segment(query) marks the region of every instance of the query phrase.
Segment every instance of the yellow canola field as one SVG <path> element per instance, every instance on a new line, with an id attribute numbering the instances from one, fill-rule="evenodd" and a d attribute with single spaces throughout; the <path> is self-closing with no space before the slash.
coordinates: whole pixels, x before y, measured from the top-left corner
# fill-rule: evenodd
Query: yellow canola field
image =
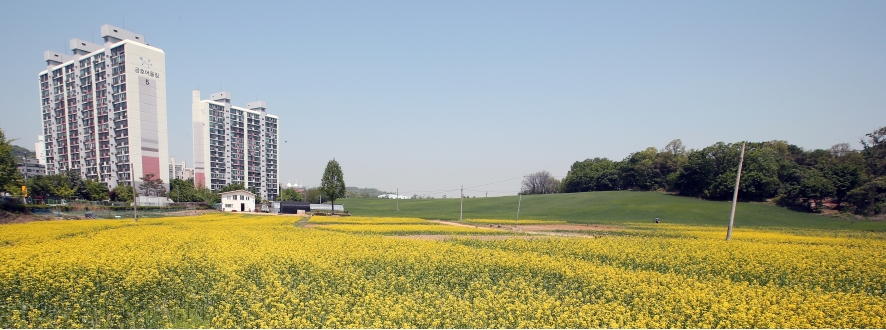
<path id="1" fill-rule="evenodd" d="M 195 217 L 144 219 L 138 222 L 116 220 L 40 222 L 0 226 L 0 328 L 122 328 L 205 327 L 228 328 L 272 327 L 277 328 L 331 327 L 336 328 L 617 328 L 886 328 L 886 298 L 884 294 L 884 237 L 868 237 L 783 234 L 773 231 L 738 231 L 732 242 L 704 236 L 713 229 L 685 226 L 640 228 L 626 235 L 599 239 L 573 238 L 485 240 L 475 239 L 428 241 L 296 227 L 292 217 L 209 214 Z M 829 239 L 815 245 L 816 238 Z"/>

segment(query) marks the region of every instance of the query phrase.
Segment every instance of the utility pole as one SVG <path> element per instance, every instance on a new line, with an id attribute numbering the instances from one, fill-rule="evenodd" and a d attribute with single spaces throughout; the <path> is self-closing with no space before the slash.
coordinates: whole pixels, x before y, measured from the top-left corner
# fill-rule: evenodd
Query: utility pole
<path id="1" fill-rule="evenodd" d="M 519 216 L 522 199 L 522 191 L 518 191 L 518 195 L 519 197 L 518 202 L 517 215 L 515 221 L 515 225 L 517 225 L 519 220 Z M 524 171 L 523 179 L 525 180 L 525 173 Z M 521 182 L 521 186 L 520 190 L 522 190 L 522 180 Z"/>
<path id="2" fill-rule="evenodd" d="M 136 223 L 138 221 L 137 206 L 137 200 L 136 189 L 134 183 L 134 166 L 130 165 L 131 170 L 130 173 L 131 185 L 133 192 L 133 203 L 134 217 Z"/>
<path id="3" fill-rule="evenodd" d="M 518 192 L 519 197 L 518 202 L 517 215 L 515 220 L 515 224 L 518 224 L 519 218 L 520 209 L 522 200 L 522 192 Z"/>
<path id="4" fill-rule="evenodd" d="M 23 204 L 27 204 L 27 198 L 29 194 L 28 188 L 28 169 L 27 156 L 24 156 L 23 163 L 24 167 L 25 185 L 25 189 L 23 189 Z"/>
<path id="5" fill-rule="evenodd" d="M 396 191 L 396 199 L 397 211 L 399 211 L 399 188 L 397 188 Z"/>
<path id="6" fill-rule="evenodd" d="M 741 150 L 740 161 L 737 173 L 737 177 L 735 186 L 733 199 L 731 212 L 727 234 L 726 239 L 727 241 L 731 239 L 733 227 L 735 211 L 736 207 L 742 168 L 743 164 L 743 156 L 745 151 L 745 147 L 746 143 L 744 141 Z"/>
<path id="7" fill-rule="evenodd" d="M 463 200 L 464 196 L 463 191 L 463 185 L 461 185 L 460 196 L 460 217 L 459 221 L 461 222 L 463 218 Z"/>

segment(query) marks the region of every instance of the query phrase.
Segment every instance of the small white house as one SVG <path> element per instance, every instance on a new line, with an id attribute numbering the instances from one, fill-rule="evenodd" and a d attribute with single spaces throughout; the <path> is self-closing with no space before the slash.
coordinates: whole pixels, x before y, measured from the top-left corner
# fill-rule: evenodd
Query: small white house
<path id="1" fill-rule="evenodd" d="M 227 192 L 220 193 L 221 197 L 221 201 L 222 211 L 227 212 L 254 212 L 255 208 L 255 194 L 252 193 L 246 190 L 236 190 Z"/>

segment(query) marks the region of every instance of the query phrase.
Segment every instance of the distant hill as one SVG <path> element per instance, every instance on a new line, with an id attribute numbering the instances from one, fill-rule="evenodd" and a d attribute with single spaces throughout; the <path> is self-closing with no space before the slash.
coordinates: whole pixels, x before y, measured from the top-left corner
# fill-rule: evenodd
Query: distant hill
<path id="1" fill-rule="evenodd" d="M 15 145 L 11 146 L 13 147 L 12 153 L 18 162 L 19 161 L 25 156 L 29 158 L 35 158 L 35 152 L 23 147 Z"/>
<path id="2" fill-rule="evenodd" d="M 350 187 L 346 187 L 346 198 L 376 198 L 380 195 L 390 193 L 388 192 L 381 191 L 375 188 L 366 188 Z"/>

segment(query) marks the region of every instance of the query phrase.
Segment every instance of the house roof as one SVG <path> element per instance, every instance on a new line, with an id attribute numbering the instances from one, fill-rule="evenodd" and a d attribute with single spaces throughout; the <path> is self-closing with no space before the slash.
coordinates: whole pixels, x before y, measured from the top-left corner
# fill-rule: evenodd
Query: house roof
<path id="1" fill-rule="evenodd" d="M 247 190 L 234 190 L 236 191 L 231 191 L 219 193 L 220 195 L 237 194 L 247 194 L 253 196 L 255 196 L 255 194 Z"/>

